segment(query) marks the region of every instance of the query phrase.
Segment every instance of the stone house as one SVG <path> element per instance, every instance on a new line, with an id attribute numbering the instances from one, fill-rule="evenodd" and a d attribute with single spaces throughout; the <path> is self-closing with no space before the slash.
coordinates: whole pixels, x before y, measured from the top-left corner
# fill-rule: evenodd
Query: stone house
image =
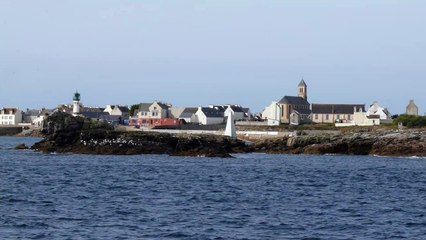
<path id="1" fill-rule="evenodd" d="M 407 115 L 411 115 L 418 116 L 419 115 L 418 111 L 418 107 L 415 103 L 414 100 L 410 100 L 410 101 L 406 108 L 406 113 Z"/>
<path id="2" fill-rule="evenodd" d="M 152 103 L 141 103 L 139 108 L 137 112 L 134 116 L 129 119 L 129 125 L 136 125 L 148 127 L 156 127 L 175 126 L 183 124 L 179 119 L 174 117 L 171 113 L 171 105 L 156 101 Z"/>

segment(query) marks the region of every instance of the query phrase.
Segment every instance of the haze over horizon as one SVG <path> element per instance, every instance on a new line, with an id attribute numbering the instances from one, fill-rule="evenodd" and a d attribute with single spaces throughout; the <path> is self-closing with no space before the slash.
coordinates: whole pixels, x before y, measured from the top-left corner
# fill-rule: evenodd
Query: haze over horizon
<path id="1" fill-rule="evenodd" d="M 302 78 L 308 83 L 308 100 L 312 103 L 359 103 L 368 105 L 375 101 L 395 114 L 403 113 L 410 99 L 414 99 L 419 107 L 419 114 L 426 112 L 426 38 L 425 25 L 426 1 L 417 0 L 407 1 L 386 0 L 368 1 L 363 0 L 289 1 L 253 1 L 247 0 L 224 1 L 159 1 L 102 0 L 82 1 L 8 1 L 0 1 L 0 107 L 40 108 L 45 107 L 52 108 L 63 103 L 71 103 L 73 94 L 77 89 L 82 95 L 82 103 L 88 106 L 104 106 L 108 104 L 128 105 L 159 100 L 181 107 L 214 104 L 237 103 L 258 112 L 273 101 L 279 100 L 285 95 L 297 95 L 297 85 Z"/>

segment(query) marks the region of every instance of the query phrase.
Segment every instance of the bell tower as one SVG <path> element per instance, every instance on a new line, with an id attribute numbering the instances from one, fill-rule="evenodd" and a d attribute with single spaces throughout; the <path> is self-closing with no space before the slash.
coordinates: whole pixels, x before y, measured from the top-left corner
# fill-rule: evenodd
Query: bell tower
<path id="1" fill-rule="evenodd" d="M 306 101 L 307 99 L 307 86 L 305 82 L 302 77 L 302 79 L 298 86 L 298 96 L 305 99 Z"/>

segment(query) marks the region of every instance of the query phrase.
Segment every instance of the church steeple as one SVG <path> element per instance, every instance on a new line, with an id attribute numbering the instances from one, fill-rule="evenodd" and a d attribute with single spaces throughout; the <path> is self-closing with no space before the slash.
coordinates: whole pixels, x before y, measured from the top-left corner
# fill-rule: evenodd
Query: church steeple
<path id="1" fill-rule="evenodd" d="M 298 96 L 305 99 L 306 101 L 307 99 L 307 86 L 303 78 L 302 79 L 299 84 L 298 87 Z"/>

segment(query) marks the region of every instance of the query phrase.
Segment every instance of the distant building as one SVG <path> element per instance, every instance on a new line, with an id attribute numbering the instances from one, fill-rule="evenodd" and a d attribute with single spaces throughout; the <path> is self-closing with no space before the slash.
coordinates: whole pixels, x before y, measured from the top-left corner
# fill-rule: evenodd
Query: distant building
<path id="1" fill-rule="evenodd" d="M 337 122 L 336 120 L 335 126 L 338 127 L 362 126 L 373 126 L 380 125 L 382 121 L 380 118 L 380 115 L 372 115 L 368 116 L 367 113 L 360 108 L 356 111 L 355 107 L 354 109 L 353 116 L 353 120 L 344 122 Z M 385 121 L 387 120 L 382 120 Z"/>
<path id="2" fill-rule="evenodd" d="M 20 123 L 22 123 L 22 112 L 17 108 L 4 108 L 0 109 L 0 125 L 16 125 Z"/>
<path id="3" fill-rule="evenodd" d="M 410 100 L 410 101 L 406 108 L 406 114 L 408 115 L 412 115 L 416 116 L 420 115 L 418 113 L 418 107 L 415 103 L 414 100 Z"/>
<path id="4" fill-rule="evenodd" d="M 248 108 L 244 108 L 240 105 L 234 104 L 227 104 L 223 105 L 209 105 L 210 108 L 213 108 L 218 110 L 223 113 L 230 107 L 233 114 L 233 117 L 235 121 L 245 121 L 249 120 L 251 116 L 250 109 Z"/>
<path id="5" fill-rule="evenodd" d="M 114 116 L 120 116 L 124 119 L 129 117 L 129 109 L 127 106 L 113 105 L 107 105 L 105 109 L 102 111 L 110 113 L 109 114 L 109 115 Z"/>
<path id="6" fill-rule="evenodd" d="M 135 125 L 148 127 L 153 128 L 153 127 L 176 126 L 183 124 L 179 119 L 174 117 L 171 113 L 171 105 L 156 101 L 152 103 L 141 103 L 139 108 L 134 116 L 130 118 L 129 123 L 131 125 Z"/>
<path id="7" fill-rule="evenodd" d="M 198 118 L 196 114 L 198 110 L 198 108 L 193 108 L 189 107 L 191 108 L 185 108 L 181 114 L 180 113 L 179 119 L 183 120 L 186 123 L 199 123 Z"/>
<path id="8" fill-rule="evenodd" d="M 29 123 L 37 127 L 41 127 L 43 122 L 49 115 L 52 111 L 53 110 L 44 109 L 44 108 L 40 110 L 32 109 L 34 110 L 27 109 L 27 111 L 23 113 L 23 123 Z"/>
<path id="9" fill-rule="evenodd" d="M 37 119 L 42 111 L 43 110 L 33 109 L 28 109 L 24 112 L 23 113 L 23 123 L 28 123 L 32 124 L 35 119 Z"/>
<path id="10" fill-rule="evenodd" d="M 367 111 L 366 116 L 369 117 L 377 116 L 382 120 L 391 120 L 392 118 L 391 113 L 387 110 L 389 109 L 385 108 L 379 106 L 378 102 L 373 102 L 373 104 L 371 104 L 369 109 Z"/>
<path id="11" fill-rule="evenodd" d="M 267 124 L 270 126 L 278 126 L 280 123 L 281 112 L 281 108 L 279 104 L 276 102 L 272 102 L 271 105 L 267 106 L 262 113 L 262 119 L 267 121 Z"/>
<path id="12" fill-rule="evenodd" d="M 311 112 L 310 107 L 310 103 L 306 100 L 308 99 L 307 90 L 307 86 L 304 80 L 302 79 L 298 86 L 298 96 L 284 96 L 278 103 L 281 109 L 280 112 L 281 112 L 280 121 L 282 123 L 290 123 L 290 116 L 293 112 L 293 119 L 296 114 L 299 119 L 299 122 L 309 122 L 309 116 Z"/>
<path id="13" fill-rule="evenodd" d="M 312 104 L 312 113 L 311 120 L 315 123 L 329 123 L 342 122 L 340 123 L 350 122 L 354 120 L 354 112 L 365 112 L 365 104 Z"/>
<path id="14" fill-rule="evenodd" d="M 207 107 L 199 107 L 195 115 L 196 115 L 198 120 L 199 124 L 204 125 L 210 125 L 223 124 L 224 122 L 224 111 L 218 110 L 217 108 Z"/>

